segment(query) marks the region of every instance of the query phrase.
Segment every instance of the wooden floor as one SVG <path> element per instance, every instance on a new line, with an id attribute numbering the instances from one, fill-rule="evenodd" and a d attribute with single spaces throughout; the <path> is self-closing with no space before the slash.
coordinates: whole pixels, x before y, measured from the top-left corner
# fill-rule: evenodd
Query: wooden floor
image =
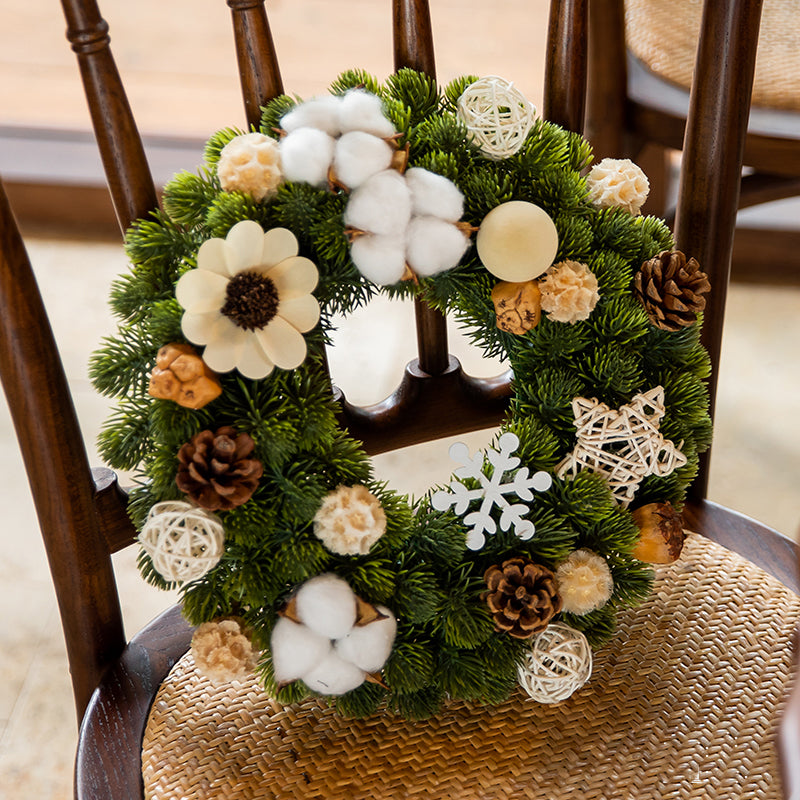
<path id="1" fill-rule="evenodd" d="M 5 800 L 68 800 L 75 727 L 59 623 L 40 540 L 14 436 L 4 407 L 0 407 L 0 456 L 2 460 L 4 521 L 0 528 L 0 607 L 5 612 L 0 623 L 0 796 Z M 758 518 L 792 536 L 800 524 L 800 394 L 797 344 L 800 340 L 800 290 L 737 286 L 731 290 L 711 482 L 712 498 Z M 226 0 L 104 0 L 113 46 L 135 110 L 160 174 L 197 165 L 192 149 L 217 127 L 243 124 Z M 75 62 L 63 36 L 64 24 L 54 0 L 0 0 L 0 174 L 20 179 L 27 174 L 99 174 Z M 66 212 L 76 210 L 69 239 L 41 233 L 30 240 L 32 256 L 63 352 L 78 411 L 90 448 L 108 410 L 93 391 L 86 376 L 86 363 L 99 338 L 113 330 L 105 305 L 110 281 L 126 266 L 117 242 L 81 241 L 81 220 L 90 211 L 73 185 L 72 201 L 58 204 Z M 306 96 L 322 91 L 339 70 L 359 65 L 383 77 L 391 70 L 389 0 L 266 0 L 288 90 Z M 547 0 L 431 0 L 440 77 L 446 80 L 460 73 L 498 74 L 515 81 L 535 104 L 540 105 Z M 379 316 L 387 338 L 374 347 L 395 350 L 397 362 L 413 356 L 410 344 L 411 310 L 401 303 L 372 304 L 344 326 L 331 358 L 334 375 L 355 402 L 378 401 L 398 377 L 380 374 L 359 332 L 364 316 Z M 446 442 L 378 459 L 377 470 L 398 489 L 418 493 L 450 472 Z M 120 562 L 127 624 L 134 630 L 171 599 L 141 582 L 131 558 Z M 478 371 L 476 356 L 454 335 L 470 370 Z M 42 202 L 42 193 L 28 197 L 33 208 Z M 377 376 L 368 386 L 361 378 L 366 372 Z M 498 365 L 489 365 L 483 374 L 494 374 Z M 64 158 L 64 142 L 73 143 Z M 95 277 L 87 289 L 86 273 Z"/>

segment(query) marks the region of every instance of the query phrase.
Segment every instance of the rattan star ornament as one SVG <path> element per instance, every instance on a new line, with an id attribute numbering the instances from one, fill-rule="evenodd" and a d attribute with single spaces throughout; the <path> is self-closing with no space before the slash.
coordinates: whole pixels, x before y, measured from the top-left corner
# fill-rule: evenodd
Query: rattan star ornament
<path id="1" fill-rule="evenodd" d="M 658 386 L 648 391 L 635 395 L 631 402 L 615 410 L 595 399 L 575 398 L 572 403 L 577 433 L 576 448 L 557 466 L 557 475 L 561 478 L 587 469 L 604 476 L 615 498 L 623 507 L 627 507 L 633 498 L 641 481 L 649 475 L 665 476 L 687 463 L 687 459 L 680 451 L 683 442 L 678 445 L 663 437 L 659 430 L 659 424 L 665 413 L 663 386 Z"/>

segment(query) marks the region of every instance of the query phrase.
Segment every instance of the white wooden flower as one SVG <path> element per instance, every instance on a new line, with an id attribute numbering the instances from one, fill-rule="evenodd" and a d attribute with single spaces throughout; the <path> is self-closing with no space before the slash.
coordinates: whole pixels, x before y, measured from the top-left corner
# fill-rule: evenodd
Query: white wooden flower
<path id="1" fill-rule="evenodd" d="M 562 611 L 582 615 L 603 607 L 612 596 L 614 587 L 613 576 L 605 558 L 587 549 L 580 549 L 572 552 L 567 559 L 558 565 L 555 573 L 558 592 L 562 600 Z"/>
<path id="2" fill-rule="evenodd" d="M 586 178 L 586 184 L 589 191 L 589 199 L 600 208 L 609 208 L 618 207 L 624 209 L 633 215 L 637 215 L 647 198 L 650 189 L 649 180 L 641 168 L 629 159 L 619 159 L 605 158 L 592 168 Z"/>
<path id="3" fill-rule="evenodd" d="M 203 360 L 215 372 L 225 372 L 236 369 L 248 379 L 261 379 L 270 374 L 275 366 L 286 370 L 298 367 L 306 357 L 307 349 L 303 333 L 310 331 L 318 322 L 320 311 L 318 302 L 311 294 L 318 281 L 318 270 L 309 259 L 298 256 L 298 242 L 288 229 L 276 228 L 265 232 L 256 221 L 245 220 L 233 226 L 225 239 L 213 238 L 203 243 L 198 252 L 196 268 L 185 273 L 176 284 L 176 298 L 185 311 L 182 320 L 182 330 L 187 339 L 197 345 L 205 345 Z"/>
<path id="4" fill-rule="evenodd" d="M 230 192 L 237 191 L 249 194 L 258 201 L 271 198 L 275 195 L 283 179 L 281 169 L 279 145 L 275 140 L 260 133 L 254 132 L 234 137 L 221 151 L 217 167 L 217 173 L 223 190 Z"/>

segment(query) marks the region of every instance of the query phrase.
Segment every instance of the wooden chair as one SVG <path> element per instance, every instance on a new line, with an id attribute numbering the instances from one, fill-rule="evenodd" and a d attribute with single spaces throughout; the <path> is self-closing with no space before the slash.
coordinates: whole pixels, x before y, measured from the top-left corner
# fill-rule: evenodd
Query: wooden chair
<path id="1" fill-rule="evenodd" d="M 0 369 L 29 475 L 59 601 L 81 730 L 76 772 L 76 798 L 141 798 L 141 746 L 143 733 L 156 690 L 189 645 L 191 631 L 175 607 L 127 642 L 124 636 L 110 555 L 133 543 L 136 533 L 126 514 L 126 496 L 108 469 L 90 470 L 62 370 L 54 369 L 58 356 L 24 248 L 4 194 L 0 200 Z M 736 99 L 749 94 L 756 43 L 744 33 L 757 27 L 760 2 L 740 0 L 726 4 L 708 3 L 698 57 L 708 64 L 693 89 L 677 223 L 678 247 L 697 256 L 711 274 L 715 292 L 706 317 L 705 342 L 717 363 L 747 111 Z M 508 378 L 482 382 L 466 376 L 448 353 L 445 322 L 439 313 L 417 304 L 419 358 L 409 364 L 402 384 L 390 399 L 367 410 L 345 405 L 346 421 L 373 453 L 497 423 L 509 393 Z M 156 206 L 157 200 L 141 145 L 108 45 L 108 32 L 94 0 L 63 0 L 69 37 L 79 61 L 121 228 Z M 573 130 L 581 129 L 585 80 L 586 2 L 582 0 L 552 2 L 544 116 Z M 687 526 L 740 554 L 797 592 L 797 549 L 781 535 L 705 499 L 705 476 L 700 476 L 686 511 Z M 231 7 L 248 123 L 257 120 L 261 102 L 281 91 L 281 82 L 262 0 L 226 0 Z M 424 0 L 394 0 L 395 63 L 435 73 L 428 5 Z M 354 796 L 375 796 L 369 788 Z M 520 797 L 535 789 L 520 787 Z"/>
<path id="2" fill-rule="evenodd" d="M 641 164 L 651 179 L 652 191 L 646 211 L 664 216 L 674 212 L 667 207 L 671 197 L 671 151 L 682 151 L 689 101 L 689 90 L 699 23 L 699 4 L 664 2 L 660 0 L 602 0 L 593 4 L 590 19 L 590 60 L 586 133 L 598 157 L 629 157 Z M 746 169 L 740 188 L 739 209 L 743 209 L 800 195 L 800 83 L 790 62 L 798 50 L 800 35 L 794 3 L 772 0 L 764 15 L 752 111 L 743 159 Z M 743 225 L 737 227 L 733 253 L 732 279 L 769 284 L 800 284 L 800 263 L 797 258 L 800 234 L 796 224 L 782 227 Z"/>

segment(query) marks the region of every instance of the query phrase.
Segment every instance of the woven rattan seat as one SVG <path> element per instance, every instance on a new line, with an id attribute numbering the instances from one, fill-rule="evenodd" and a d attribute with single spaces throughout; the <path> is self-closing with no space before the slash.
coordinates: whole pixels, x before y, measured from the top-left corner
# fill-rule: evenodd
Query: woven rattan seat
<path id="1" fill-rule="evenodd" d="M 403 721 L 388 714 L 364 720 L 347 720 L 318 700 L 282 708 L 268 698 L 256 683 L 216 686 L 196 673 L 190 654 L 180 660 L 160 689 L 149 719 L 143 747 L 143 770 L 147 798 L 175 800 L 191 795 L 226 800 L 254 798 L 461 798 L 646 798 L 743 797 L 761 800 L 780 797 L 774 746 L 775 727 L 791 666 L 791 640 L 800 612 L 800 598 L 742 557 L 698 536 L 691 536 L 679 562 L 659 570 L 655 592 L 646 604 L 623 615 L 615 641 L 597 654 L 592 680 L 569 700 L 552 706 L 535 704 L 520 690 L 500 707 L 448 706 L 438 717 L 422 722 Z"/>
<path id="2" fill-rule="evenodd" d="M 658 76 L 688 90 L 691 84 L 702 12 L 702 2 L 697 0 L 625 0 L 626 36 L 628 47 L 636 57 Z M 752 100 L 753 106 L 791 111 L 800 111 L 800 23 L 798 19 L 798 4 L 792 0 L 764 0 Z"/>

